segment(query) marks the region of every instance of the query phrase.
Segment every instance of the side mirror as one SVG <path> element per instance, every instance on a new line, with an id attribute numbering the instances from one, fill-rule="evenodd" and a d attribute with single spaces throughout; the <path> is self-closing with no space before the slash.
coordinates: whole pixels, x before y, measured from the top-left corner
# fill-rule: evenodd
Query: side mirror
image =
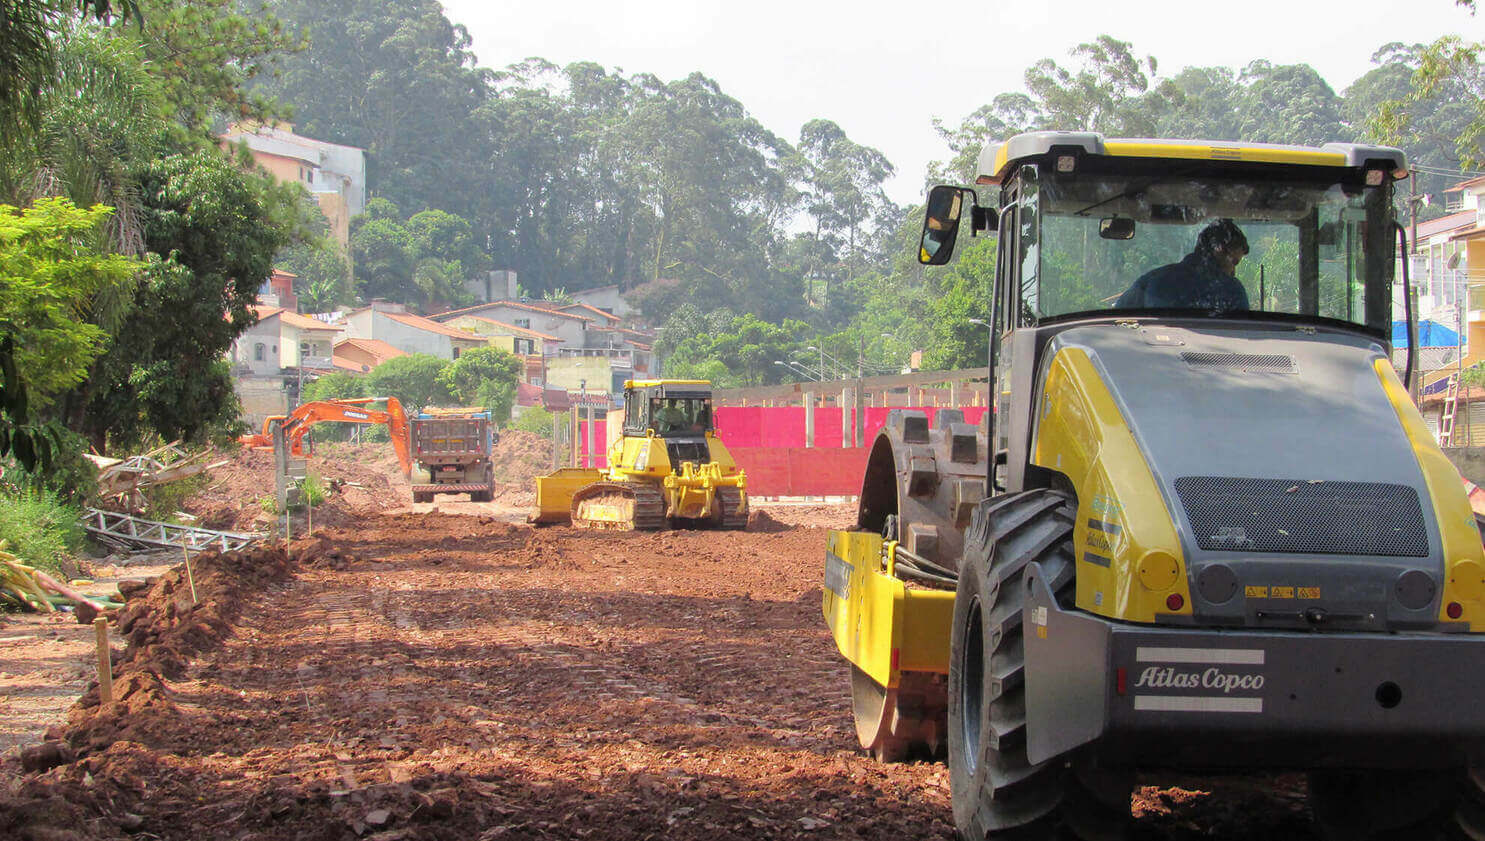
<path id="1" fill-rule="evenodd" d="M 953 253 L 960 221 L 965 189 L 946 185 L 936 185 L 931 190 L 926 204 L 924 225 L 920 242 L 919 263 L 927 265 L 942 265 L 948 262 Z"/>
<path id="2" fill-rule="evenodd" d="M 1102 239 L 1121 240 L 1129 240 L 1134 237 L 1136 229 L 1135 219 L 1123 217 L 1108 217 L 1100 220 L 1099 235 Z"/>

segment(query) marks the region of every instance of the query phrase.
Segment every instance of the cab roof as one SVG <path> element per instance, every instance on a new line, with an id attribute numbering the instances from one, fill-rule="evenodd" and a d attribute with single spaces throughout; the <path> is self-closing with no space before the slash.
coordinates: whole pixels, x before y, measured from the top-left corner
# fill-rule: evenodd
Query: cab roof
<path id="1" fill-rule="evenodd" d="M 657 380 L 630 380 L 625 382 L 625 391 L 642 390 L 651 397 L 669 398 L 708 399 L 712 397 L 712 385 L 709 380 L 659 379 Z"/>
<path id="2" fill-rule="evenodd" d="M 1188 139 L 1108 138 L 1093 132 L 1040 131 L 1016 135 L 1001 143 L 986 144 L 978 159 L 976 184 L 999 184 L 1015 164 L 1027 159 L 1062 153 L 1078 156 L 1092 155 L 1113 157 L 1283 164 L 1324 167 L 1352 167 L 1385 170 L 1395 179 L 1408 176 L 1405 154 L 1398 148 L 1348 143 L 1327 143 L 1319 147 L 1296 146 Z"/>
<path id="3" fill-rule="evenodd" d="M 711 384 L 709 380 L 663 379 L 655 379 L 653 380 L 627 380 L 624 385 L 625 389 L 636 388 L 675 386 L 701 386 L 710 388 Z"/>

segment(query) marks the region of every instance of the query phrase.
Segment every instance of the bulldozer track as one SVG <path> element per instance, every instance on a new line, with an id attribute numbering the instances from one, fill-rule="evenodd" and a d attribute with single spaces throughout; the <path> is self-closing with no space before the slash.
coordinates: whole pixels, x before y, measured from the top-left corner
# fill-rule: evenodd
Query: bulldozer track
<path id="1" fill-rule="evenodd" d="M 623 482 L 605 482 L 589 485 L 573 494 L 571 520 L 575 528 L 618 531 L 663 529 L 666 525 L 664 500 L 659 489 L 648 485 Z M 604 507 L 610 516 L 597 516 Z M 627 516 L 618 517 L 612 516 L 616 511 Z"/>
<path id="2" fill-rule="evenodd" d="M 720 524 L 720 528 L 728 530 L 741 530 L 746 528 L 749 514 L 745 497 L 739 489 L 734 487 L 723 487 L 717 489 L 718 501 L 721 507 L 722 517 Z"/>

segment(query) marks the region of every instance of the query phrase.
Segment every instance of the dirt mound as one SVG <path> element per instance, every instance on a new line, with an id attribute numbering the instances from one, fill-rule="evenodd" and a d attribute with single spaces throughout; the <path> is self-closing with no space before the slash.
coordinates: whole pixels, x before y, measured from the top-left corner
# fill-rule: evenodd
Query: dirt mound
<path id="1" fill-rule="evenodd" d="M 317 523 L 343 523 L 360 516 L 405 505 L 408 501 L 407 483 L 390 443 L 383 442 L 359 444 L 339 443 L 319 444 L 307 458 L 309 472 L 322 478 L 330 496 L 314 515 Z M 212 471 L 210 484 L 183 504 L 184 511 L 200 518 L 201 525 L 208 528 L 251 531 L 267 528 L 272 515 L 265 511 L 274 491 L 273 456 L 271 451 L 245 448 L 236 452 L 213 455 L 212 460 L 228 460 L 227 464 Z"/>
<path id="2" fill-rule="evenodd" d="M 92 683 L 70 714 L 65 739 L 81 756 L 96 752 L 119 740 L 151 741 L 174 728 L 175 703 L 161 679 L 181 676 L 190 657 L 220 644 L 231 632 L 231 622 L 240 613 L 244 597 L 289 574 L 291 563 L 282 548 L 258 547 L 229 553 L 207 552 L 192 559 L 195 599 L 185 565 L 175 567 L 145 590 L 136 590 L 116 618 L 116 634 L 127 642 L 123 652 L 114 656 L 114 703 L 102 708 L 97 683 Z"/>
<path id="3" fill-rule="evenodd" d="M 793 527 L 781 522 L 769 512 L 755 508 L 748 513 L 747 531 L 768 533 L 786 531 Z"/>
<path id="4" fill-rule="evenodd" d="M 549 440 L 533 433 L 522 430 L 509 429 L 502 431 L 491 458 L 498 494 L 507 489 L 526 492 L 534 498 L 534 478 L 552 471 L 552 446 Z"/>

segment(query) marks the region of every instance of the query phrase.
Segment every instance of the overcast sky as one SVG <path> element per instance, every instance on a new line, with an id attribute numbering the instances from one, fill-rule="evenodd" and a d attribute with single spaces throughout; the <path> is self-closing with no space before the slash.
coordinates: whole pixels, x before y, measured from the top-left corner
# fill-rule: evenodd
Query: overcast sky
<path id="1" fill-rule="evenodd" d="M 936 116 L 952 127 L 1000 91 L 1023 90 L 1022 73 L 1029 64 L 1045 56 L 1066 63 L 1070 48 L 1104 33 L 1133 43 L 1137 55 L 1154 55 L 1163 77 L 1190 65 L 1239 67 L 1258 57 L 1277 63 L 1307 62 L 1339 92 L 1369 69 L 1372 51 L 1388 41 L 1428 42 L 1447 32 L 1485 40 L 1485 15 L 1474 17 L 1448 0 L 1357 0 L 1349 3 L 1260 0 L 1239 4 L 1057 0 L 932 3 L 865 0 L 843 3 L 808 0 L 556 0 L 442 0 L 450 20 L 468 27 L 481 65 L 496 68 L 536 55 L 559 65 L 585 59 L 630 73 L 651 72 L 668 81 L 698 71 L 715 80 L 770 130 L 794 143 L 804 122 L 817 117 L 833 120 L 856 142 L 880 149 L 899 170 L 887 189 L 896 202 L 917 202 L 928 162 L 948 156 L 931 123 Z"/>

